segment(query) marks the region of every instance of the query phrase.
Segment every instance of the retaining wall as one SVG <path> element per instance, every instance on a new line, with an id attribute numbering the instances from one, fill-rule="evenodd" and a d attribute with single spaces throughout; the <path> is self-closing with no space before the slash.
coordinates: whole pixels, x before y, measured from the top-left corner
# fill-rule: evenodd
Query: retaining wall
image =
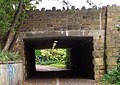
<path id="1" fill-rule="evenodd" d="M 0 85 L 19 85 L 19 82 L 23 81 L 23 63 L 21 62 L 10 62 L 6 63 L 0 63 Z"/>

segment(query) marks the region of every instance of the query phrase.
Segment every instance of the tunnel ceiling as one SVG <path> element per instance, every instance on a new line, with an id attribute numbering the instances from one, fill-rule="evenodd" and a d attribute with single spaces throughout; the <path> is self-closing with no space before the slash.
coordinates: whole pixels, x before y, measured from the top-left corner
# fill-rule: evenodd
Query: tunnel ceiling
<path id="1" fill-rule="evenodd" d="M 89 43 L 92 39 L 92 37 L 76 37 L 70 36 L 72 37 L 68 36 L 64 36 L 66 37 L 47 37 L 35 38 L 31 38 L 23 39 L 26 46 L 28 46 L 34 49 L 43 49 L 52 48 L 53 47 L 53 43 L 56 41 L 58 41 L 56 47 L 54 48 L 72 48 L 76 47 Z"/>

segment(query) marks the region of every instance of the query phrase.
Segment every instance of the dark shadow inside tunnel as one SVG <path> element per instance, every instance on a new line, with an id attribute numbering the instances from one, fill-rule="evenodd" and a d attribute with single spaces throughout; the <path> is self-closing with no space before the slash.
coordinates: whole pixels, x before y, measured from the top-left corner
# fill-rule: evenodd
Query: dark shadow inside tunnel
<path id="1" fill-rule="evenodd" d="M 92 61 L 93 61 L 93 54 L 92 56 L 93 48 L 93 37 L 88 37 L 68 36 L 64 36 L 62 37 L 47 37 L 35 38 L 31 38 L 23 39 L 24 43 L 24 47 L 26 66 L 26 72 L 27 76 L 26 78 L 58 78 L 83 78 L 94 79 L 94 65 Z M 57 39 L 58 42 L 55 48 L 65 48 L 70 49 L 69 61 L 69 70 L 55 71 L 44 71 L 46 72 L 40 71 L 36 71 L 35 62 L 35 49 L 45 49 L 52 48 L 53 44 Z"/>

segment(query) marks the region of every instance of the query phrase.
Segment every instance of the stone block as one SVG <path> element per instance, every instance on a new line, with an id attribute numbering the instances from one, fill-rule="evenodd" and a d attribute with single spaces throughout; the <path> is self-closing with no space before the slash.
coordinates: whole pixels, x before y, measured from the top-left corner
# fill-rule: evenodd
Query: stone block
<path id="1" fill-rule="evenodd" d="M 103 75 L 95 75 L 94 77 L 96 81 L 99 81 L 100 79 L 101 77 L 102 79 Z"/>
<path id="2" fill-rule="evenodd" d="M 113 56 L 113 51 L 112 47 L 108 47 L 107 51 L 106 52 L 107 57 Z"/>
<path id="3" fill-rule="evenodd" d="M 119 55 L 119 52 L 118 51 L 120 48 L 116 47 L 114 48 L 113 49 L 113 57 Z"/>
<path id="4" fill-rule="evenodd" d="M 104 63 L 103 62 L 103 58 L 94 58 L 95 62 L 95 65 L 103 65 Z"/>
<path id="5" fill-rule="evenodd" d="M 115 57 L 109 57 L 107 60 L 108 65 L 114 65 L 112 66 L 117 65 L 116 60 L 117 62 L 117 58 Z"/>
<path id="6" fill-rule="evenodd" d="M 108 65 L 107 70 L 108 71 L 110 71 L 116 68 L 118 66 L 116 65 Z"/>
<path id="7" fill-rule="evenodd" d="M 95 75 L 102 75 L 106 72 L 105 71 L 103 68 L 102 70 L 98 69 L 100 70 L 95 70 Z"/>
<path id="8" fill-rule="evenodd" d="M 95 58 L 99 58 L 104 56 L 104 51 L 102 50 L 95 50 L 93 51 L 93 55 Z"/>
<path id="9" fill-rule="evenodd" d="M 100 70 L 100 74 L 102 74 L 102 76 L 105 72 L 104 68 L 103 70 Z"/>
<path id="10" fill-rule="evenodd" d="M 94 69 L 96 70 L 94 71 L 103 70 L 105 69 L 105 66 L 103 65 L 95 65 Z"/>

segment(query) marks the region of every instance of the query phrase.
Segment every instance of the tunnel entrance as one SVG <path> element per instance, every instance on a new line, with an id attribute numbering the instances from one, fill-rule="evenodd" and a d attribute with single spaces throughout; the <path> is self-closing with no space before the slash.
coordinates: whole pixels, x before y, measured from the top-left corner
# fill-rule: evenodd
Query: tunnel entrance
<path id="1" fill-rule="evenodd" d="M 26 66 L 25 66 L 26 68 L 27 78 L 35 77 L 40 78 L 58 77 L 69 78 L 69 77 L 76 78 L 85 78 L 94 79 L 94 65 L 92 61 L 93 61 L 93 54 L 92 56 L 93 48 L 93 37 L 88 37 L 72 36 L 64 36 L 60 37 L 48 37 L 32 38 L 27 38 L 23 39 L 24 43 L 25 56 Z M 59 71 L 54 71 L 40 72 L 36 71 L 35 62 L 35 49 L 51 49 L 56 40 L 57 41 L 58 41 L 55 47 L 56 48 L 62 48 L 69 49 L 70 54 L 69 57 L 69 69 L 71 70 Z"/>
<path id="2" fill-rule="evenodd" d="M 69 52 L 69 49 L 64 49 L 66 48 L 63 49 L 59 48 L 55 48 L 54 42 L 53 44 L 54 48 L 48 49 L 39 49 L 35 50 L 35 65 L 36 63 L 35 67 L 36 65 L 36 71 L 58 71 L 69 70 L 70 63 L 69 54 L 70 56 Z"/>

